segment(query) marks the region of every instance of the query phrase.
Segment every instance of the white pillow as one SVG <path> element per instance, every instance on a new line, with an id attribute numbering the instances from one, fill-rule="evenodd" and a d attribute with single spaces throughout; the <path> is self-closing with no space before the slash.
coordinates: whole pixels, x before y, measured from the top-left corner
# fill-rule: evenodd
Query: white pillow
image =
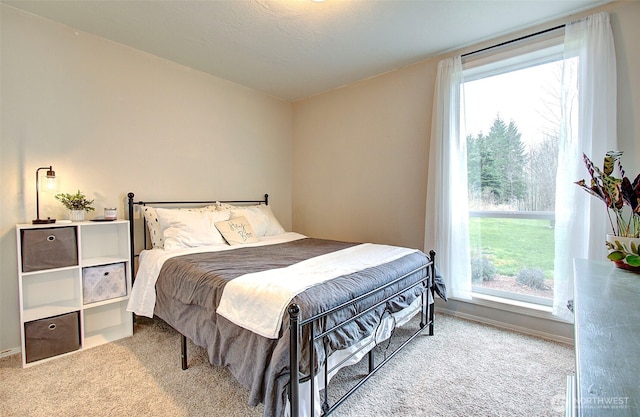
<path id="1" fill-rule="evenodd" d="M 251 225 L 253 229 L 258 237 L 278 235 L 285 233 L 285 231 L 273 214 L 269 206 L 267 205 L 257 205 L 259 206 L 254 206 L 242 208 L 239 207 L 235 209 L 231 210 L 231 219 L 239 217 L 245 217 Z"/>
<path id="2" fill-rule="evenodd" d="M 249 243 L 258 242 L 259 240 L 249 222 L 243 217 L 238 217 L 229 220 L 215 223 L 215 226 L 222 235 L 229 245 L 235 245 Z"/>
<path id="3" fill-rule="evenodd" d="M 156 212 L 158 217 L 164 242 L 164 249 L 168 250 L 177 248 L 192 247 L 225 243 L 224 239 L 215 227 L 214 222 L 228 220 L 230 212 L 226 211 L 217 212 L 213 211 L 197 210 L 181 210 L 156 208 Z"/>

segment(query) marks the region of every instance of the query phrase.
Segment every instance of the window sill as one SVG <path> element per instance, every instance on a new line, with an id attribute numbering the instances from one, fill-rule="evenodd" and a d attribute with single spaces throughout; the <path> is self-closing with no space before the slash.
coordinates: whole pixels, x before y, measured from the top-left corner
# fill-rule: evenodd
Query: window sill
<path id="1" fill-rule="evenodd" d="M 436 299 L 436 311 L 458 317 L 541 338 L 558 342 L 569 345 L 573 345 L 573 323 L 552 314 L 552 307 L 529 303 L 521 301 L 511 300 L 491 295 L 472 293 L 470 299 L 465 299 L 450 297 L 448 302 Z"/>
<path id="2" fill-rule="evenodd" d="M 436 300 L 436 312 L 450 315 L 464 319 L 475 321 L 489 325 L 569 345 L 573 345 L 574 333 L 574 327 L 571 318 L 554 315 L 552 306 L 529 302 L 525 300 L 515 300 L 502 297 L 495 294 L 486 294 L 472 291 L 469 298 L 449 297 L 449 301 Z"/>
<path id="3" fill-rule="evenodd" d="M 552 319 L 563 322 L 564 320 L 559 319 L 552 314 L 552 307 L 510 299 L 507 298 L 472 292 L 472 300 L 461 300 L 490 307 L 515 313 L 533 316 L 548 319 Z"/>

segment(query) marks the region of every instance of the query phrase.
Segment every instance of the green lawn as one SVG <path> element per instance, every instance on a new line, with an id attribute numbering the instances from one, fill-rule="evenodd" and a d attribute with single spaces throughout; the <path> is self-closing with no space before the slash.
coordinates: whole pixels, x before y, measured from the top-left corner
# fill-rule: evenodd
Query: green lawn
<path id="1" fill-rule="evenodd" d="M 469 229 L 472 256 L 478 256 L 479 253 L 488 258 L 496 268 L 498 274 L 503 275 L 515 276 L 522 268 L 539 268 L 543 270 L 546 278 L 552 279 L 554 266 L 554 230 L 550 226 L 549 220 L 500 219 L 493 218 L 470 218 Z"/>

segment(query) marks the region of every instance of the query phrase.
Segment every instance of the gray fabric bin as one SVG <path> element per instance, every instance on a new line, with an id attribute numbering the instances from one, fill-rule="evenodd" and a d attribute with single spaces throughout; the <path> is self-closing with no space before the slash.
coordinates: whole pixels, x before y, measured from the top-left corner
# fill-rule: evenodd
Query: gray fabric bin
<path id="1" fill-rule="evenodd" d="M 21 238 L 22 272 L 29 272 L 78 265 L 77 239 L 75 227 L 60 227 L 58 228 L 38 228 L 21 230 Z"/>
<path id="2" fill-rule="evenodd" d="M 65 314 L 24 323 L 25 329 L 25 348 L 26 362 L 28 363 L 51 357 L 80 349 L 79 318 L 79 312 L 73 312 Z"/>

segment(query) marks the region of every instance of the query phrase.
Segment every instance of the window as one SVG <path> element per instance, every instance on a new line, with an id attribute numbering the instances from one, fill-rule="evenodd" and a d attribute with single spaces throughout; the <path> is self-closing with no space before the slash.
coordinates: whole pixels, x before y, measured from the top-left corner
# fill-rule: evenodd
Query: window
<path id="1" fill-rule="evenodd" d="M 463 62 L 462 133 L 466 138 L 472 292 L 550 306 L 553 301 L 554 258 L 555 188 L 561 120 L 561 91 L 563 71 L 575 69 L 575 62 L 563 60 L 562 33 L 548 33 L 544 38 L 486 53 Z"/>
<path id="2" fill-rule="evenodd" d="M 466 133 L 462 132 L 465 119 L 470 121 L 473 110 L 463 104 L 463 91 L 466 83 L 536 67 L 562 60 L 564 54 L 577 57 L 565 62 L 562 75 L 562 125 L 560 132 L 556 189 L 553 228 L 555 238 L 552 313 L 554 317 L 571 322 L 573 317 L 566 304 L 573 296 L 573 258 L 605 259 L 606 251 L 603 242 L 608 226 L 604 217 L 591 215 L 597 203 L 573 184 L 575 180 L 584 177 L 584 166 L 581 155 L 604 155 L 607 150 L 617 149 L 616 116 L 616 63 L 614 43 L 608 14 L 599 13 L 564 25 L 564 37 L 554 29 L 464 56 L 456 55 L 439 60 L 435 86 L 431 128 L 425 226 L 425 249 L 435 248 L 439 266 L 451 298 L 464 301 L 482 297 L 472 287 L 469 215 L 469 195 Z M 516 201 L 517 210 L 502 210 L 504 216 L 532 215 L 536 210 L 522 210 Z M 498 112 L 507 125 L 512 117 L 506 112 L 517 104 L 513 101 L 505 104 Z M 486 136 L 497 115 L 494 109 L 483 132 Z M 491 91 L 484 96 L 486 104 L 496 91 Z M 517 292 L 504 292 L 505 296 L 518 297 Z M 510 237 L 507 231 L 502 231 L 502 238 Z M 526 231 L 521 227 L 518 234 L 525 235 Z M 480 207 L 482 212 L 496 211 Z M 567 72 L 568 65 L 576 69 Z M 468 132 L 476 137 L 479 132 Z M 517 128 L 525 131 L 523 124 Z"/>

